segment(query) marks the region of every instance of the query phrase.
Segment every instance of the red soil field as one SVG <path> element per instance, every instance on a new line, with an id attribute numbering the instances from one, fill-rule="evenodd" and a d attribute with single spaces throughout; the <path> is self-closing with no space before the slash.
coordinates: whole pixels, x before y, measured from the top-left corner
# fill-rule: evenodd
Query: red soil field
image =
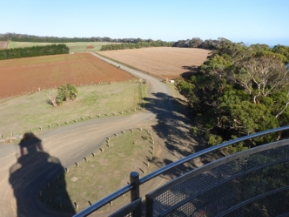
<path id="1" fill-rule="evenodd" d="M 141 70 L 147 73 L 152 74 L 156 76 L 164 79 L 169 78 L 180 78 L 185 72 L 186 76 L 190 74 L 193 68 L 201 65 L 206 59 L 210 51 L 202 49 L 192 48 L 161 47 L 151 47 L 153 48 L 130 49 L 126 50 L 122 50 L 102 51 L 98 53 L 104 56 L 108 57 L 126 64 Z"/>
<path id="2" fill-rule="evenodd" d="M 8 41 L 0 41 L 0 49 L 7 49 L 8 47 Z"/>
<path id="3" fill-rule="evenodd" d="M 0 61 L 0 98 L 6 97 L 14 95 L 19 95 L 37 91 L 39 90 L 51 88 L 61 86 L 59 85 L 70 83 L 77 86 L 82 85 L 95 84 L 93 83 L 106 82 L 125 81 L 135 78 L 130 74 L 97 58 L 90 54 L 80 53 L 82 54 L 70 54 L 28 58 L 14 59 Z"/>
<path id="4" fill-rule="evenodd" d="M 94 46 L 90 45 L 85 48 L 90 49 L 94 48 Z"/>

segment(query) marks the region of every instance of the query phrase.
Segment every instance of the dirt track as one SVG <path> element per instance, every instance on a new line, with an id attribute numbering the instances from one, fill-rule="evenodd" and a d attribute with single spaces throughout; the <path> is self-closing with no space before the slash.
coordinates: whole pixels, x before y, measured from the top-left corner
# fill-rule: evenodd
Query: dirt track
<path id="1" fill-rule="evenodd" d="M 183 156 L 190 153 L 190 150 L 183 150 L 182 147 L 186 147 L 195 143 L 189 135 L 190 126 L 185 118 L 180 115 L 173 114 L 174 110 L 170 98 L 171 95 L 165 84 L 155 78 L 124 66 L 120 64 L 116 64 L 123 69 L 135 75 L 147 80 L 149 86 L 148 91 L 149 93 L 148 98 L 150 105 L 146 110 L 128 117 L 117 117 L 98 119 L 67 126 L 38 135 L 42 140 L 46 152 L 59 159 L 64 167 L 68 167 L 89 154 L 94 150 L 109 136 L 124 129 L 138 127 L 151 127 L 159 137 L 156 140 L 162 148 L 162 155 L 158 165 L 161 166 L 177 160 Z M 7 217 L 11 217 L 16 216 L 17 210 L 16 201 L 8 181 L 9 177 L 9 169 L 16 161 L 19 156 L 19 151 L 16 145 L 0 145 L 0 158 L 1 170 L 0 193 L 2 197 L 0 199 L 0 216 Z M 48 211 L 41 206 L 32 206 L 33 200 L 26 200 L 20 201 L 20 205 L 22 204 L 21 216 L 55 216 L 55 213 Z M 36 174 L 33 178 L 29 187 L 32 190 L 36 190 L 33 184 L 33 180 L 37 180 L 39 175 Z M 162 178 L 161 182 L 167 181 Z M 113 64 L 113 62 L 107 61 Z"/>

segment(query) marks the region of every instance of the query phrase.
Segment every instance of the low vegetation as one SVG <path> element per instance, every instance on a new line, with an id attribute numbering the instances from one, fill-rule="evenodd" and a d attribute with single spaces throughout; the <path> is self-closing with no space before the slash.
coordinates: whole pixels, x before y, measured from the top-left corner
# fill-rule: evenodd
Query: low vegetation
<path id="1" fill-rule="evenodd" d="M 64 44 L 69 48 L 69 51 L 70 53 L 87 52 L 99 51 L 103 45 L 111 44 L 115 44 L 115 42 L 100 42 L 102 41 L 96 42 L 92 41 L 90 42 L 61 42 Z M 19 48 L 37 46 L 42 46 L 46 45 L 59 44 L 56 42 L 31 42 L 13 41 L 9 41 L 8 48 Z"/>
<path id="2" fill-rule="evenodd" d="M 79 162 L 68 169 L 64 177 L 56 179 L 50 183 L 50 187 L 42 189 L 42 198 L 39 199 L 46 204 L 49 200 L 54 201 L 48 205 L 57 210 L 63 211 L 65 209 L 60 209 L 59 204 L 55 203 L 53 198 L 57 196 L 62 195 L 62 191 L 67 191 L 71 201 L 77 203 L 79 211 L 85 208 L 92 203 L 94 203 L 102 198 L 124 186 L 130 182 L 129 175 L 131 171 L 139 171 L 141 177 L 153 170 L 155 166 L 151 162 L 153 158 L 153 137 L 146 130 L 134 129 L 120 132 L 117 136 L 114 136 L 108 140 L 98 149 L 91 155 L 86 157 L 83 161 Z M 114 204 L 123 203 L 129 200 L 130 194 L 127 194 L 111 203 Z M 65 179 L 66 186 L 62 184 Z M 58 197 L 58 201 L 62 201 Z M 109 203 L 108 207 L 112 207 Z M 62 188 L 58 187 L 60 184 Z"/>
<path id="3" fill-rule="evenodd" d="M 285 66 L 288 61 L 289 47 L 283 46 L 277 46 L 272 49 L 268 46 L 259 44 L 248 47 L 241 43 L 234 43 L 225 39 L 220 39 L 219 44 L 217 48 L 189 79 L 185 81 L 180 81 L 177 86 L 180 92 L 187 97 L 188 101 L 193 113 L 196 117 L 198 125 L 194 129 L 194 133 L 205 134 L 208 144 L 213 145 L 242 136 L 277 127 L 288 125 L 289 119 L 289 82 L 288 71 Z M 240 150 L 257 145 L 261 143 L 274 141 L 287 136 L 285 132 L 284 134 L 271 135 L 243 143 L 233 149 L 232 151 Z"/>
<path id="4" fill-rule="evenodd" d="M 138 108 L 141 101 L 141 91 L 142 87 L 140 83 L 132 81 L 130 82 L 126 82 L 107 84 L 102 84 L 78 87 L 78 94 L 75 100 L 66 102 L 62 106 L 52 107 L 51 102 L 47 102 L 47 93 L 51 90 L 48 90 L 37 92 L 27 95 L 0 99 L 0 117 L 1 121 L 0 130 L 0 135 L 4 135 L 4 138 L 8 136 L 12 133 L 15 135 L 29 131 L 35 131 L 39 132 L 41 127 L 44 129 L 55 127 L 59 124 L 60 126 L 94 118 L 118 115 L 126 115 L 135 111 L 135 108 Z"/>
<path id="5" fill-rule="evenodd" d="M 62 105 L 64 101 L 66 101 L 75 100 L 78 92 L 76 87 L 70 84 L 66 84 L 68 85 L 62 85 L 59 87 L 57 93 L 55 89 L 50 90 L 48 94 L 47 95 L 51 103 L 54 107 L 60 105 Z"/>

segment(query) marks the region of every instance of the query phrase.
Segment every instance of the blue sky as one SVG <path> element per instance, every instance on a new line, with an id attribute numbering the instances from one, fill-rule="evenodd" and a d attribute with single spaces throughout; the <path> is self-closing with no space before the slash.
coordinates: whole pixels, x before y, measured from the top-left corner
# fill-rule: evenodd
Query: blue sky
<path id="1" fill-rule="evenodd" d="M 250 44 L 255 43 L 265 43 L 271 45 L 280 44 L 289 45 L 289 0 L 283 0 L 172 0 L 149 0 L 145 1 L 131 0 L 52 0 L 0 0 L 1 10 L 0 16 L 1 20 L 0 29 L 0 33 L 11 32 L 44 36 L 75 37 L 107 36 L 113 38 L 126 38 L 130 37 L 134 38 L 139 37 L 145 39 L 150 38 L 155 40 L 159 39 L 167 41 L 174 41 L 196 37 L 203 39 L 215 39 L 222 37 L 229 39 L 235 42 L 242 42 Z"/>

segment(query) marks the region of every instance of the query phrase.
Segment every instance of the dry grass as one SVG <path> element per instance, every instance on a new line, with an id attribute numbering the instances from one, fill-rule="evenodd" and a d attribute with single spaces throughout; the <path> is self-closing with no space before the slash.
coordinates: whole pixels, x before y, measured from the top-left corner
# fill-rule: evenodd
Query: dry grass
<path id="1" fill-rule="evenodd" d="M 104 42 L 66 42 L 68 43 L 63 43 L 65 44 L 69 47 L 69 51 L 72 52 L 85 52 L 98 51 L 101 49 L 102 45 L 110 44 L 114 44 L 116 43 Z M 62 43 L 58 43 L 40 42 L 20 42 L 10 41 L 9 46 L 7 42 L 7 44 L 9 48 L 31 47 L 34 46 L 42 46 L 54 44 L 64 44 Z M 93 46 L 93 48 L 89 48 L 88 50 L 87 46 Z M 1 41 L 0 43 L 1 45 Z"/>
<path id="2" fill-rule="evenodd" d="M 156 48 L 148 48 L 125 50 L 102 51 L 98 52 L 98 53 L 109 58 L 122 62 L 128 65 L 141 70 L 148 73 L 164 78 L 177 78 L 189 70 L 185 67 L 190 67 L 199 66 L 205 61 L 210 51 L 202 49 L 192 48 L 184 48 L 162 47 L 158 47 Z"/>
<path id="3" fill-rule="evenodd" d="M 53 108 L 52 106 L 46 102 L 49 98 L 45 95 L 47 91 L 42 91 L 23 96 L 0 99 L 0 117 L 1 121 L 0 130 L 0 134 L 8 137 L 12 131 L 15 135 L 25 131 L 38 130 L 40 126 L 47 129 L 48 125 L 52 127 L 56 127 L 56 124 L 64 125 L 65 120 L 73 124 L 73 120 L 82 121 L 81 118 L 85 118 L 86 121 L 90 115 L 92 118 L 96 118 L 96 114 L 100 114 L 103 118 L 105 114 L 110 115 L 116 111 L 116 115 L 121 115 L 120 111 L 125 111 L 136 108 L 140 102 L 140 86 L 139 82 L 130 82 L 126 82 L 107 84 L 93 85 L 81 87 L 78 87 L 79 94 L 78 95 L 77 100 L 65 103 L 61 106 Z"/>

